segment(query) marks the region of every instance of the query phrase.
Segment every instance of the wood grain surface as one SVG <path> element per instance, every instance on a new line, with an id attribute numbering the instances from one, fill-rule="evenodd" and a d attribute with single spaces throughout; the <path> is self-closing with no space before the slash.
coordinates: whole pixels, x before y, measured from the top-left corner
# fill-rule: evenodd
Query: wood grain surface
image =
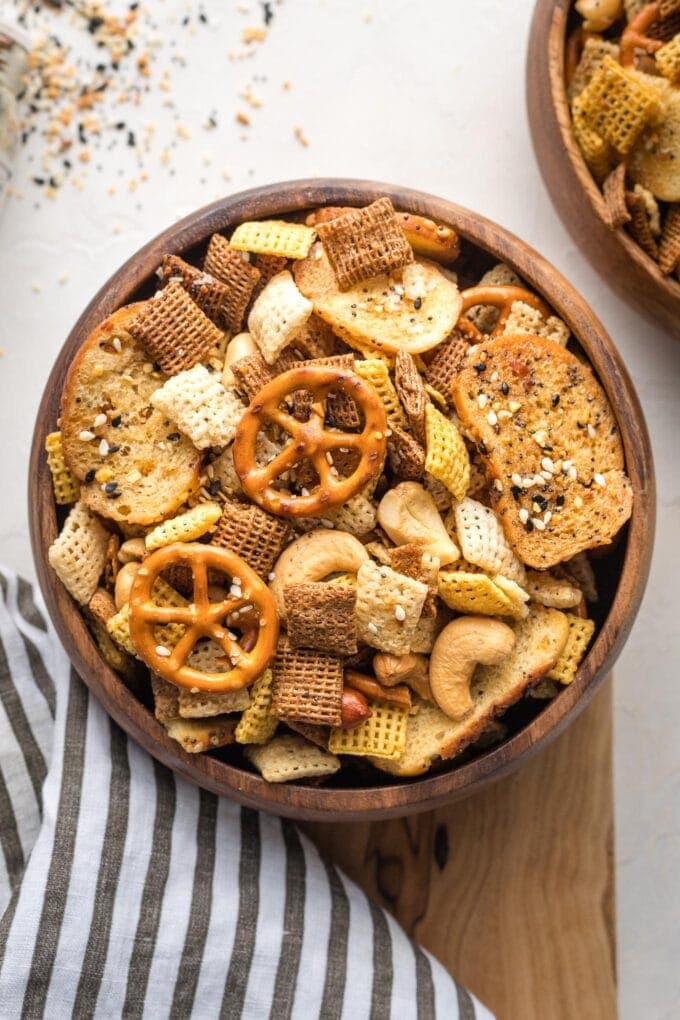
<path id="1" fill-rule="evenodd" d="M 662 274 L 656 262 L 647 255 L 623 228 L 613 229 L 608 224 L 604 199 L 585 162 L 573 135 L 564 81 L 564 48 L 573 0 L 537 0 L 532 21 L 526 67 L 527 106 L 534 149 L 541 172 L 556 209 L 580 250 L 586 255 L 593 267 L 624 301 L 633 305 L 651 321 L 659 323 L 673 336 L 680 339 L 680 282 Z"/>
<path id="2" fill-rule="evenodd" d="M 622 648 L 639 607 L 649 571 L 654 532 L 655 490 L 652 454 L 643 414 L 633 385 L 615 346 L 588 304 L 550 263 L 517 237 L 473 212 L 425 193 L 374 182 L 328 179 L 275 184 L 221 199 L 169 228 L 134 255 L 104 286 L 86 308 L 64 344 L 47 383 L 35 426 L 29 471 L 29 508 L 31 539 L 38 579 L 53 623 L 76 670 L 118 724 L 157 759 L 186 778 L 217 794 L 229 796 L 243 804 L 296 818 L 347 820 L 394 817 L 439 807 L 510 772 L 553 739 L 585 708 Z M 571 685 L 495 747 L 420 779 L 394 782 L 380 775 L 344 769 L 328 786 L 267 783 L 240 760 L 230 756 L 187 754 L 171 739 L 144 702 L 144 690 L 129 686 L 104 663 L 81 613 L 47 563 L 47 551 L 59 528 L 44 450 L 45 435 L 56 427 L 64 378 L 74 355 L 91 331 L 109 314 L 126 303 L 151 296 L 155 288 L 155 271 L 167 251 L 199 261 L 213 231 L 228 231 L 243 220 L 298 214 L 321 205 L 364 205 L 383 195 L 390 195 L 396 208 L 422 214 L 454 228 L 463 242 L 466 258 L 506 262 L 567 322 L 607 392 L 617 418 L 634 496 L 632 517 L 611 552 L 596 562 L 599 598 L 596 636 Z"/>
<path id="3" fill-rule="evenodd" d="M 372 898 L 392 912 L 405 928 L 503 1020 L 615 1020 L 616 1011 L 612 774 L 612 685 L 609 679 L 577 722 L 552 745 L 519 772 L 458 803 L 420 816 L 385 822 L 342 824 L 307 823 L 303 827 L 323 852 L 342 867 Z"/>

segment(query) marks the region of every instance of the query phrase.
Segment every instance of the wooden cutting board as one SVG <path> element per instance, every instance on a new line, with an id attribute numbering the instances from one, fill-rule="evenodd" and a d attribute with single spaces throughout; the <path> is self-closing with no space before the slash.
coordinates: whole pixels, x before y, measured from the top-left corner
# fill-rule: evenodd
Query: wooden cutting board
<path id="1" fill-rule="evenodd" d="M 612 773 L 612 680 L 607 680 L 586 711 L 555 743 L 512 776 L 451 807 L 403 820 L 353 824 L 308 823 L 304 828 L 322 850 L 351 876 L 502 1020 L 615 1020 L 616 1004 Z"/>

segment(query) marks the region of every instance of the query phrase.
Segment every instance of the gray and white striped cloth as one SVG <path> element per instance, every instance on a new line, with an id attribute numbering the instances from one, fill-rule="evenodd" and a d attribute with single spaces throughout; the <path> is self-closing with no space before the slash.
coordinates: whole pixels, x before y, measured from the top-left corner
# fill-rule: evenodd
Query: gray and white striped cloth
<path id="1" fill-rule="evenodd" d="M 114 724 L 76 676 L 29 585 L 8 571 L 0 572 L 0 1012 L 2 1019 L 47 1017 L 261 1018 L 419 1018 L 491 1018 L 491 1014 L 451 979 L 442 966 L 408 939 L 391 916 L 371 903 L 357 887 L 321 857 L 291 823 L 248 810 L 193 787 L 154 761 Z"/>

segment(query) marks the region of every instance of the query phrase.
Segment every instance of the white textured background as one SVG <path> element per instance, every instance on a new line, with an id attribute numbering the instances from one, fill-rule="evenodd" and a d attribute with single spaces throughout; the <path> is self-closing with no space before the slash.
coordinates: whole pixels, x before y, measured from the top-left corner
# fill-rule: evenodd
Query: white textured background
<path id="1" fill-rule="evenodd" d="M 272 4 L 275 16 L 268 37 L 251 60 L 228 61 L 227 52 L 239 49 L 240 28 L 261 22 L 260 3 L 204 2 L 210 24 L 193 34 L 178 29 L 178 17 L 194 6 L 176 0 L 152 0 L 160 25 L 188 66 L 173 73 L 173 92 L 150 94 L 136 120 L 154 124 L 157 143 L 145 166 L 153 179 L 130 193 L 126 181 L 138 175 L 129 149 L 93 157 L 105 167 L 102 175 L 91 170 L 83 192 L 66 185 L 55 200 L 34 208 L 37 191 L 26 182 L 37 170 L 22 153 L 14 182 L 26 197 L 9 201 L 0 222 L 0 431 L 2 442 L 0 560 L 29 575 L 32 570 L 26 526 L 26 472 L 31 431 L 40 393 L 55 355 L 84 304 L 124 259 L 171 221 L 226 192 L 278 180 L 317 175 L 366 177 L 410 185 L 472 207 L 511 229 L 542 251 L 587 297 L 622 351 L 642 399 L 654 445 L 659 493 L 657 544 L 652 575 L 643 609 L 616 671 L 616 841 L 621 1016 L 626 1020 L 660 1020 L 680 1016 L 680 675 L 680 345 L 647 325 L 596 277 L 556 218 L 540 178 L 531 148 L 524 101 L 524 56 L 532 5 L 530 0 L 376 0 L 372 2 L 293 0 Z M 234 123 L 236 109 L 249 110 L 237 95 L 249 81 L 264 101 L 247 130 Z M 177 116 L 192 135 L 171 147 L 173 174 L 158 162 L 163 139 L 173 140 Z M 208 134 L 200 127 L 211 109 L 218 109 L 218 128 Z M 296 125 L 309 137 L 307 149 L 293 138 Z"/>

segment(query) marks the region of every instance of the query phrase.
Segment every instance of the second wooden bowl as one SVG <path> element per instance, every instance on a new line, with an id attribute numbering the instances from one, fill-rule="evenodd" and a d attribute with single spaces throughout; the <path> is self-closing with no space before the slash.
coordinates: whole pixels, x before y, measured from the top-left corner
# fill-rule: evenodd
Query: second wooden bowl
<path id="1" fill-rule="evenodd" d="M 557 211 L 578 246 L 596 270 L 624 301 L 633 305 L 652 322 L 662 326 L 673 336 L 680 340 L 680 283 L 673 278 L 664 276 L 655 262 L 637 244 L 623 228 L 613 230 L 607 223 L 605 203 L 574 138 L 564 82 L 564 52 L 574 0 L 537 0 L 531 27 L 526 69 L 527 106 L 533 143 L 540 170 Z"/>
<path id="2" fill-rule="evenodd" d="M 621 651 L 640 604 L 649 568 L 653 539 L 655 499 L 652 457 L 644 419 L 630 379 L 613 343 L 586 303 L 551 265 L 516 237 L 479 216 L 449 202 L 419 192 L 364 181 L 318 180 L 273 185 L 220 200 L 170 227 L 133 256 L 100 290 L 71 331 L 56 361 L 43 394 L 34 433 L 29 476 L 29 516 L 32 545 L 39 580 L 51 618 L 77 672 L 125 731 L 160 761 L 194 783 L 253 807 L 300 819 L 359 820 L 403 815 L 436 807 L 478 789 L 513 770 L 557 736 L 585 706 Z M 595 562 L 600 598 L 597 635 L 573 682 L 548 704 L 527 700 L 511 710 L 512 735 L 498 746 L 418 779 L 393 781 L 379 772 L 342 769 L 327 786 L 268 784 L 241 761 L 228 754 L 188 755 L 171 739 L 150 711 L 147 689 L 131 689 L 102 660 L 81 613 L 47 563 L 47 551 L 59 528 L 44 450 L 45 436 L 55 428 L 64 378 L 72 358 L 93 328 L 106 316 L 124 304 L 149 296 L 155 289 L 155 271 L 164 253 L 173 252 L 198 261 L 212 232 L 229 230 L 243 220 L 303 213 L 320 205 L 364 205 L 383 195 L 389 195 L 397 209 L 413 211 L 455 228 L 464 243 L 461 261 L 481 274 L 492 262 L 506 261 L 568 324 L 602 382 L 617 416 L 634 493 L 633 516 L 612 552 Z"/>

